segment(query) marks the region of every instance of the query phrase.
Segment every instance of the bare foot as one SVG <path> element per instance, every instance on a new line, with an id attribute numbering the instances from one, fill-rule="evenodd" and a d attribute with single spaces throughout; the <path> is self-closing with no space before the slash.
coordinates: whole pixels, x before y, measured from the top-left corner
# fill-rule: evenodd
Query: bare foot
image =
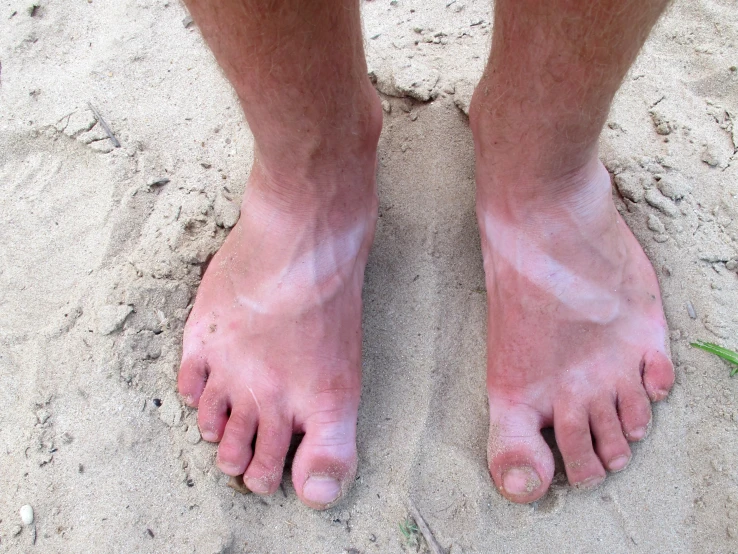
<path id="1" fill-rule="evenodd" d="M 609 173 L 594 157 L 586 167 L 558 178 L 556 183 L 541 183 L 541 194 L 517 195 L 504 188 L 521 185 L 520 190 L 535 190 L 534 183 L 512 183 L 499 165 L 484 163 L 489 157 L 480 156 L 477 166 L 477 212 L 481 235 L 488 297 L 488 389 L 490 409 L 489 470 L 498 489 L 509 500 L 523 503 L 538 500 L 549 488 L 554 472 L 554 458 L 539 430 L 553 425 L 570 484 L 579 488 L 594 488 L 605 479 L 607 471 L 620 471 L 628 465 L 631 455 L 628 442 L 645 438 L 651 421 L 650 402 L 665 399 L 675 377 L 666 347 L 667 330 L 656 275 L 642 249 L 612 204 Z"/>
<path id="2" fill-rule="evenodd" d="M 258 494 L 272 494 L 279 486 L 292 433 L 305 433 L 292 465 L 292 479 L 299 497 L 312 508 L 323 509 L 336 502 L 353 482 L 357 463 L 355 439 L 361 376 L 361 292 L 365 265 L 373 238 L 377 211 L 375 188 L 376 144 L 381 124 L 381 109 L 377 105 L 379 122 L 362 155 L 343 155 L 332 171 L 330 162 L 318 171 L 302 169 L 296 160 L 288 175 L 267 174 L 263 164 L 254 163 L 240 220 L 210 264 L 202 282 L 184 333 L 183 359 L 179 375 L 179 389 L 189 405 L 199 408 L 198 423 L 205 441 L 219 442 L 217 464 L 224 473 L 234 476 L 243 474 L 245 485 Z"/>

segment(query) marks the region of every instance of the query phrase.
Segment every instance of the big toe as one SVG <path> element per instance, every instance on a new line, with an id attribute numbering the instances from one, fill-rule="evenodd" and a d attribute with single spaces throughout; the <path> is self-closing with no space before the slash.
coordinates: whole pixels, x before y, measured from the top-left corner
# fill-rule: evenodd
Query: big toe
<path id="1" fill-rule="evenodd" d="M 512 405 L 503 401 L 497 401 L 490 395 L 490 428 L 488 448 L 488 461 L 490 474 L 500 493 L 510 501 L 518 503 L 527 503 L 535 501 L 542 497 L 550 486 L 554 471 L 554 462 L 552 453 L 540 432 L 541 426 L 541 415 L 528 406 Z"/>
<path id="2" fill-rule="evenodd" d="M 357 459 L 355 439 L 356 433 L 356 414 L 346 414 L 337 421 L 321 424 L 306 425 L 305 435 L 296 453 L 292 468 L 293 481 L 297 494 L 306 505 L 321 510 L 335 504 L 347 491 L 353 482 L 357 466 Z"/>

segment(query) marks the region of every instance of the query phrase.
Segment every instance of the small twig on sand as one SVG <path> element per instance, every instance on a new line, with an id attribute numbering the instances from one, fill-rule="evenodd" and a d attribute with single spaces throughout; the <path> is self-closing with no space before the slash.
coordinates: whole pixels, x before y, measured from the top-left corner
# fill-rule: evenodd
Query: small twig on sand
<path id="1" fill-rule="evenodd" d="M 106 122 L 92 104 L 88 102 L 88 106 L 95 116 L 109 137 L 115 148 L 118 148 L 122 146 L 115 136 Z"/>
<path id="2" fill-rule="evenodd" d="M 427 524 L 415 506 L 412 500 L 408 500 L 410 512 L 427 543 L 432 553 L 433 554 L 445 554 L 445 551 L 436 540 Z"/>
<path id="3" fill-rule="evenodd" d="M 690 318 L 693 319 L 697 319 L 697 315 L 694 307 L 691 301 L 687 299 L 686 306 L 687 312 Z"/>

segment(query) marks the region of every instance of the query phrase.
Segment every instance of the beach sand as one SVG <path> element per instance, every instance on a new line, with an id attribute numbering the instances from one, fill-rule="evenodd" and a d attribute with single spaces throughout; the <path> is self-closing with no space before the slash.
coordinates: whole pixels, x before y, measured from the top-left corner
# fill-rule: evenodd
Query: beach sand
<path id="1" fill-rule="evenodd" d="M 183 328 L 204 265 L 238 217 L 238 204 L 250 169 L 253 142 L 236 99 L 184 8 L 177 0 L 34 0 L 0 0 L 0 552 L 388 553 L 417 551 L 400 530 L 413 501 L 441 546 L 454 554 L 484 552 L 738 552 L 738 378 L 731 379 L 728 363 L 688 345 L 698 338 L 738 349 L 738 13 L 734 0 L 678 0 L 659 23 L 621 88 L 601 138 L 601 156 L 613 175 L 616 203 L 652 261 L 661 282 L 677 377 L 670 398 L 656 406 L 649 439 L 635 446 L 631 466 L 589 493 L 570 489 L 559 466 L 550 493 L 535 505 L 515 506 L 496 493 L 486 468 L 485 291 L 474 205 L 473 147 L 465 109 L 484 64 L 492 32 L 490 3 L 483 0 L 375 0 L 362 2 L 368 61 L 386 110 L 379 154 L 380 219 L 364 288 L 364 377 L 358 430 L 359 468 L 355 486 L 339 506 L 319 514 L 298 502 L 287 471 L 282 489 L 270 498 L 239 494 L 213 465 L 216 447 L 200 440 L 194 411 L 183 406 L 175 391 Z M 122 145 L 116 149 L 88 104 L 98 111 Z M 18 510 L 28 503 L 35 511 L 34 524 L 23 526 Z"/>

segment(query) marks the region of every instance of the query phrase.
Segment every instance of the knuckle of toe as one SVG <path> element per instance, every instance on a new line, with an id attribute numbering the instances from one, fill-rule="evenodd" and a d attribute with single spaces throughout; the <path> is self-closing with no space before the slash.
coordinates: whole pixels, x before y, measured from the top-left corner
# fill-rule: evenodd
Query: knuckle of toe
<path id="1" fill-rule="evenodd" d="M 644 427 L 650 424 L 651 418 L 651 413 L 649 409 L 648 411 L 638 414 L 631 419 L 631 427 Z"/>
<path id="2" fill-rule="evenodd" d="M 235 449 L 225 448 L 220 447 L 217 454 L 217 459 L 219 463 L 224 463 L 228 465 L 237 465 L 239 461 L 239 452 Z"/>
<path id="3" fill-rule="evenodd" d="M 282 457 L 277 454 L 269 452 L 262 452 L 257 454 L 252 463 L 255 465 L 258 472 L 268 477 L 271 476 L 274 478 L 281 475 L 282 468 L 284 464 L 284 457 Z"/>
<path id="4" fill-rule="evenodd" d="M 351 439 L 341 435 L 329 434 L 318 437 L 312 441 L 311 440 L 312 445 L 319 448 L 339 449 L 354 448 L 355 450 L 355 442 Z"/>
<path id="5" fill-rule="evenodd" d="M 646 410 L 633 411 L 626 414 L 622 417 L 622 425 L 625 430 L 629 432 L 648 425 L 651 420 L 651 414 L 650 409 Z"/>
<path id="6" fill-rule="evenodd" d="M 577 438 L 584 434 L 584 426 L 582 421 L 577 417 L 573 415 L 564 415 L 559 417 L 555 423 L 555 432 L 558 438 L 565 439 L 570 439 Z"/>
<path id="7" fill-rule="evenodd" d="M 201 408 L 198 412 L 197 417 L 197 421 L 198 425 L 201 430 L 209 430 L 213 427 L 212 420 L 212 416 L 203 409 Z"/>
<path id="8" fill-rule="evenodd" d="M 619 445 L 624 441 L 623 432 L 620 425 L 609 427 L 605 430 L 601 431 L 595 436 L 596 443 L 601 447 L 608 448 Z"/>
<path id="9" fill-rule="evenodd" d="M 628 394 L 619 398 L 618 403 L 618 409 L 621 414 L 634 413 L 638 413 L 646 411 L 650 411 L 650 401 L 644 389 L 642 392 Z"/>
<path id="10" fill-rule="evenodd" d="M 228 425 L 234 429 L 237 432 L 241 433 L 249 430 L 253 425 L 253 419 L 248 413 L 239 411 L 237 412 L 232 412 L 230 415 Z"/>

